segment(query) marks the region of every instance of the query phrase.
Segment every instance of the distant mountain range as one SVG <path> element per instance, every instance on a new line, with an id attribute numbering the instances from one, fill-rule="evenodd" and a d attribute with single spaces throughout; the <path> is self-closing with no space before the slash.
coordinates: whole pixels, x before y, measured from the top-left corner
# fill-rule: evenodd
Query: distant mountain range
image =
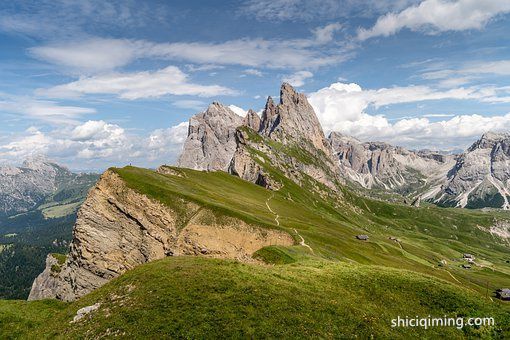
<path id="1" fill-rule="evenodd" d="M 246 165 L 243 148 L 257 148 L 257 144 L 244 145 L 248 132 L 236 129 L 241 125 L 288 146 L 289 135 L 292 141 L 301 140 L 300 145 L 292 154 L 301 158 L 285 159 L 275 150 L 268 150 L 266 146 L 258 150 L 274 161 L 288 164 L 282 167 L 290 178 L 307 174 L 332 187 L 334 182 L 347 182 L 367 191 L 370 196 L 384 192 L 401 196 L 403 201 L 417 205 L 423 200 L 445 207 L 510 209 L 510 134 L 487 132 L 467 150 L 459 154 L 450 154 L 426 150 L 414 151 L 382 142 L 363 142 L 333 131 L 325 141 L 319 121 L 304 96 L 296 93 L 289 86 L 284 84 L 281 93 L 281 103 L 277 106 L 270 97 L 260 118 L 253 110 L 243 119 L 227 107 L 219 103 L 214 103 L 205 111 L 191 118 L 189 134 L 177 166 L 200 170 L 224 170 L 254 182 L 264 182 L 269 188 L 270 180 L 252 160 Z M 321 153 L 321 167 L 306 161 L 306 152 L 316 154 L 318 149 Z"/>
<path id="2" fill-rule="evenodd" d="M 37 156 L 26 160 L 18 167 L 8 166 L 0 167 L 0 274 L 0 298 L 23 299 L 27 297 L 33 280 L 44 267 L 46 255 L 49 253 L 66 251 L 72 237 L 72 227 L 76 219 L 76 212 L 86 197 L 89 189 L 99 179 L 97 174 L 77 174 L 60 165 L 41 156 Z"/>
<path id="3" fill-rule="evenodd" d="M 72 172 L 68 169 L 42 156 L 36 156 L 24 161 L 20 167 L 8 166 L 0 167 L 0 218 L 7 217 L 30 211 L 39 207 L 47 212 L 50 212 L 49 208 L 59 205 L 67 205 L 69 209 L 74 203 L 74 212 L 84 198 L 89 188 L 94 184 L 98 176 L 93 174 L 77 174 Z"/>
<path id="4" fill-rule="evenodd" d="M 362 142 L 354 138 L 331 132 L 329 139 L 340 165 L 343 176 L 349 180 L 367 189 L 379 189 L 400 194 L 416 204 L 422 199 L 445 207 L 480 208 L 487 207 L 509 209 L 510 187 L 510 134 L 487 132 L 463 153 L 454 155 L 428 151 L 413 151 L 379 142 Z"/>

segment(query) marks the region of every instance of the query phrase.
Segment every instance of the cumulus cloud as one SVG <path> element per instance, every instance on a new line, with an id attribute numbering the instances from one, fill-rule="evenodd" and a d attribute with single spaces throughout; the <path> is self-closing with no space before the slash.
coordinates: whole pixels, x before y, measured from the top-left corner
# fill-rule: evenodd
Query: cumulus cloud
<path id="1" fill-rule="evenodd" d="M 48 132 L 44 132 L 34 127 L 28 129 L 8 142 L 0 145 L 0 162 L 16 162 L 34 155 L 43 154 L 63 163 L 78 168 L 83 168 L 87 164 L 96 169 L 105 168 L 114 165 L 124 165 L 128 162 L 138 162 L 144 166 L 158 165 L 165 163 L 173 163 L 177 157 L 187 136 L 188 123 L 184 122 L 165 129 L 158 129 L 151 132 L 146 136 L 130 134 L 123 128 L 118 125 L 100 121 L 88 121 L 73 128 L 58 128 Z"/>
<path id="2" fill-rule="evenodd" d="M 453 148 L 464 147 L 475 138 L 488 130 L 510 130 L 510 114 L 501 116 L 463 115 L 454 116 L 446 120 L 432 121 L 428 118 L 449 118 L 451 115 L 430 115 L 417 118 L 406 118 L 392 123 L 384 115 L 370 114 L 366 112 L 369 106 L 378 107 L 384 105 L 425 101 L 439 99 L 469 99 L 490 100 L 493 91 L 481 91 L 473 88 L 469 89 L 454 89 L 446 91 L 441 91 L 422 86 L 400 87 L 371 90 L 364 90 L 357 84 L 336 83 L 309 95 L 309 101 L 314 108 L 326 132 L 335 131 L 354 136 L 364 140 L 380 140 L 415 148 Z"/>
<path id="3" fill-rule="evenodd" d="M 407 8 L 397 13 L 389 13 L 380 17 L 371 29 L 358 29 L 358 39 L 363 40 L 379 36 L 390 36 L 405 28 L 415 31 L 437 32 L 454 31 L 460 31 L 472 29 L 481 29 L 492 19 L 499 15 L 510 12 L 510 2 L 497 0 L 459 0 L 455 1 L 441 0 L 425 0 L 419 4 Z"/>
<path id="4" fill-rule="evenodd" d="M 189 82 L 187 75 L 178 68 L 174 66 L 170 66 L 154 72 L 147 71 L 131 73 L 113 73 L 87 77 L 83 77 L 76 81 L 66 84 L 57 86 L 47 89 L 40 89 L 37 94 L 53 97 L 74 97 L 86 94 L 113 94 L 123 99 L 136 100 L 134 99 L 160 97 L 166 95 L 194 95 L 204 97 L 209 97 L 223 95 L 232 95 L 237 93 L 236 91 L 219 85 L 200 85 Z"/>
<path id="5" fill-rule="evenodd" d="M 163 163 L 170 164 L 174 160 L 181 151 L 184 143 L 187 137 L 189 122 L 182 122 L 177 125 L 171 127 L 167 129 L 159 129 L 152 132 L 148 139 L 149 158 L 154 160 L 164 158 L 167 160 Z"/>
<path id="6" fill-rule="evenodd" d="M 286 82 L 296 87 L 300 87 L 304 85 L 306 80 L 313 77 L 313 73 L 312 73 L 308 71 L 299 71 L 283 78 L 282 81 Z"/>

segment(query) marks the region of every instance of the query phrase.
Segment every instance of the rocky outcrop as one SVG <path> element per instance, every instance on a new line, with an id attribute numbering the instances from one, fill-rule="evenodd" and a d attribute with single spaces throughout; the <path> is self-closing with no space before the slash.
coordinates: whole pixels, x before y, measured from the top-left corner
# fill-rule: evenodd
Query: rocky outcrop
<path id="1" fill-rule="evenodd" d="M 243 261 L 255 261 L 250 257 L 254 251 L 268 245 L 293 245 L 293 238 L 284 232 L 266 229 L 262 230 L 237 219 L 223 216 L 219 218 L 206 208 L 184 199 L 179 199 L 179 209 L 174 209 L 129 188 L 115 172 L 109 170 L 103 174 L 99 182 L 90 192 L 85 202 L 80 209 L 73 233 L 73 239 L 67 259 L 58 272 L 52 271 L 53 261 L 49 258 L 45 271 L 35 280 L 29 299 L 54 298 L 71 301 L 88 293 L 135 266 L 167 256 L 194 255 L 237 259 Z"/>
<path id="2" fill-rule="evenodd" d="M 309 149 L 308 144 L 309 142 L 315 149 L 320 150 L 328 156 L 331 156 L 331 148 L 325 136 L 319 121 L 312 107 L 304 94 L 297 93 L 291 85 L 283 83 L 280 90 L 280 103 L 276 106 L 270 96 L 262 114 L 262 119 L 260 133 L 265 136 L 285 144 L 291 143 L 294 144 L 303 141 L 307 142 L 302 146 Z M 307 150 L 314 152 L 316 150 Z"/>
<path id="3" fill-rule="evenodd" d="M 490 207 L 510 209 L 510 134 L 487 132 L 465 152 L 459 156 L 455 165 L 448 173 L 447 183 L 424 195 L 425 198 L 441 205 L 474 208 Z"/>
<path id="4" fill-rule="evenodd" d="M 62 269 L 61 268 L 56 258 L 52 254 L 48 254 L 46 260 L 46 268 L 34 281 L 32 285 L 31 291 L 28 300 L 35 300 L 46 299 L 55 297 L 55 291 L 59 289 L 59 281 L 54 278 L 58 275 L 58 271 Z"/>
<path id="5" fill-rule="evenodd" d="M 250 109 L 247 113 L 247 114 L 243 121 L 243 125 L 248 127 L 254 130 L 255 131 L 259 131 L 261 123 L 261 119 L 257 113 Z"/>
<path id="6" fill-rule="evenodd" d="M 303 94 L 299 94 L 288 84 L 283 83 L 280 93 L 280 103 L 276 106 L 270 96 L 267 101 L 262 116 L 258 135 L 254 131 L 241 128 L 236 133 L 237 148 L 232 158 L 229 168 L 229 172 L 247 180 L 269 188 L 277 188 L 282 185 L 269 175 L 265 169 L 268 166 L 278 169 L 288 178 L 301 185 L 307 185 L 309 189 L 324 194 L 325 193 L 316 182 L 324 185 L 333 191 L 338 192 L 340 182 L 342 182 L 337 164 L 333 159 L 332 149 L 325 137 L 320 124 L 312 108 Z"/>
<path id="7" fill-rule="evenodd" d="M 192 117 L 189 122 L 188 136 L 177 164 L 178 166 L 198 170 L 221 170 L 226 171 L 233 154 L 236 148 L 235 135 L 236 128 L 243 124 L 243 119 L 227 107 L 219 103 L 214 102 L 203 112 Z"/>

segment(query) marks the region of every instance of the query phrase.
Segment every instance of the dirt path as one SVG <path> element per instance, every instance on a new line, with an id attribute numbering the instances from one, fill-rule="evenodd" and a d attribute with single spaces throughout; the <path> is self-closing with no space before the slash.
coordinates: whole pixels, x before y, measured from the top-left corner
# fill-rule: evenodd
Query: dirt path
<path id="1" fill-rule="evenodd" d="M 279 219 L 279 215 L 274 211 L 272 209 L 269 205 L 269 201 L 274 197 L 274 191 L 268 199 L 267 199 L 265 203 L 268 209 L 275 217 L 274 218 L 277 225 L 278 226 L 280 226 Z"/>
<path id="2" fill-rule="evenodd" d="M 313 255 L 314 253 L 314 252 L 312 248 L 307 244 L 306 243 L 304 239 L 298 232 L 295 228 L 294 231 L 300 238 L 301 239 L 300 244 L 300 245 L 306 247 L 310 250 Z"/>
<path id="3" fill-rule="evenodd" d="M 278 226 L 280 226 L 279 218 L 280 216 L 270 207 L 269 202 L 274 196 L 276 192 L 272 192 L 265 202 L 266 206 L 271 213 L 275 216 L 274 218 L 277 225 Z M 294 232 L 298 235 L 301 240 L 299 244 L 307 248 L 311 251 L 312 255 L 314 252 L 312 248 L 307 244 L 306 243 L 304 239 L 298 232 L 294 227 Z M 282 190 L 283 186 L 282 187 L 277 190 Z"/>

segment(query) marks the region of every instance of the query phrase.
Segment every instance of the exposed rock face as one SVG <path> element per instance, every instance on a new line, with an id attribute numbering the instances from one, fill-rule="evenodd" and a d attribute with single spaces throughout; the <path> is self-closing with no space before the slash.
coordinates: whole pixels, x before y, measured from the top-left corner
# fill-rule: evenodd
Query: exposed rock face
<path id="1" fill-rule="evenodd" d="M 341 181 L 337 164 L 333 159 L 332 149 L 325 137 L 320 124 L 314 111 L 303 94 L 299 94 L 288 84 L 283 83 L 280 93 L 280 103 L 276 106 L 270 96 L 267 101 L 263 112 L 258 136 L 254 135 L 254 131 L 239 128 L 236 135 L 237 147 L 229 168 L 230 172 L 244 179 L 272 189 L 280 187 L 280 183 L 270 177 L 264 170 L 266 164 L 278 169 L 284 173 L 291 180 L 302 185 L 306 183 L 316 187 L 310 190 L 322 191 L 316 185 L 308 180 L 308 176 L 334 191 L 338 190 L 338 185 Z M 269 139 L 278 143 L 268 143 L 265 139 Z"/>
<path id="2" fill-rule="evenodd" d="M 299 94 L 288 84 L 281 85 L 280 102 L 277 106 L 270 96 L 267 101 L 261 118 L 251 109 L 242 122 L 233 118 L 233 112 L 227 114 L 224 106 L 221 110 L 215 109 L 221 104 L 215 104 L 205 112 L 193 117 L 190 121 L 189 135 L 178 165 L 184 167 L 209 170 L 225 170 L 244 179 L 272 189 L 278 189 L 282 184 L 270 178 L 261 162 L 267 162 L 280 170 L 291 179 L 301 184 L 310 177 L 336 191 L 341 180 L 337 163 L 334 159 L 331 147 L 324 135 L 322 128 L 314 111 L 304 94 Z M 227 123 L 210 124 L 205 121 L 211 116 L 228 116 Z M 227 136 L 227 138 L 204 138 L 202 131 L 207 131 L 206 135 L 219 136 Z M 253 149 L 265 155 L 264 157 L 253 155 Z M 232 135 L 233 128 L 237 126 L 237 131 Z M 270 140 L 277 142 L 270 146 Z M 280 145 L 276 150 L 275 145 Z"/>
<path id="3" fill-rule="evenodd" d="M 259 131 L 261 123 L 261 119 L 257 113 L 250 109 L 247 113 L 247 114 L 243 121 L 243 125 L 249 127 L 255 131 Z"/>
<path id="4" fill-rule="evenodd" d="M 444 185 L 429 193 L 425 197 L 439 204 L 452 206 L 478 208 L 483 207 L 494 207 L 510 209 L 510 134 L 489 132 L 485 134 L 464 153 L 458 159 L 454 167 L 449 171 L 447 180 Z"/>
<path id="5" fill-rule="evenodd" d="M 455 164 L 454 156 L 422 151 L 414 152 L 382 142 L 362 142 L 352 137 L 345 136 L 333 131 L 328 137 L 341 167 L 347 178 L 369 189 L 374 188 L 380 188 L 402 193 L 406 193 L 412 190 L 424 190 L 431 183 L 437 183 L 445 180 L 447 171 Z"/>
<path id="6" fill-rule="evenodd" d="M 73 180 L 77 175 L 72 173 L 67 169 L 41 156 L 39 156 L 26 160 L 21 167 L 0 167 L 0 216 L 7 216 L 25 212 L 34 208 L 48 195 L 55 192 L 64 182 Z"/>
<path id="7" fill-rule="evenodd" d="M 421 199 L 444 206 L 475 208 L 489 207 L 510 209 L 510 133 L 486 133 L 465 152 L 459 155 L 449 155 L 427 151 L 411 151 L 380 142 L 362 142 L 352 137 L 345 136 L 334 132 L 328 137 L 343 172 L 348 179 L 369 189 L 376 188 L 387 190 L 408 196 L 414 201 L 413 205 L 418 205 Z"/>
<path id="8" fill-rule="evenodd" d="M 192 117 L 189 122 L 188 136 L 184 146 L 183 151 L 178 161 L 178 166 L 199 170 L 221 170 L 226 171 L 231 158 L 236 148 L 235 137 L 235 131 L 237 127 L 243 124 L 243 119 L 227 107 L 219 103 L 215 102 L 208 107 L 206 111 Z"/>
<path id="9" fill-rule="evenodd" d="M 271 244 L 290 245 L 294 243 L 292 237 L 284 232 L 257 228 L 237 219 L 224 217 L 218 221 L 210 211 L 196 204 L 182 199 L 182 203 L 186 206 L 186 216 L 182 216 L 182 212 L 176 211 L 127 187 L 121 178 L 112 171 L 106 171 L 92 190 L 79 211 L 78 218 L 73 231 L 73 239 L 67 259 L 58 273 L 52 272 L 53 260 L 47 260 L 47 267 L 34 283 L 29 299 L 55 298 L 67 301 L 71 301 L 101 286 L 113 278 L 138 265 L 168 256 L 187 255 L 196 255 L 237 259 L 243 261 L 255 261 L 250 257 L 255 250 Z"/>
<path id="10" fill-rule="evenodd" d="M 28 300 L 37 300 L 42 299 L 55 298 L 54 293 L 59 287 L 59 282 L 55 278 L 56 275 L 59 275 L 51 268 L 56 268 L 53 266 L 58 266 L 58 260 L 48 253 L 46 260 L 46 268 L 34 281 L 32 285 L 31 291 Z"/>
<path id="11" fill-rule="evenodd" d="M 331 155 L 331 148 L 324 135 L 324 133 L 318 119 L 312 107 L 304 94 L 297 93 L 291 85 L 285 83 L 281 85 L 280 96 L 280 101 L 279 105 L 275 106 L 273 101 L 270 97 L 262 114 L 262 120 L 260 133 L 285 144 L 290 143 L 298 143 L 302 140 L 309 142 L 317 149 L 322 151 L 329 156 Z M 306 143 L 302 146 L 307 147 Z"/>

